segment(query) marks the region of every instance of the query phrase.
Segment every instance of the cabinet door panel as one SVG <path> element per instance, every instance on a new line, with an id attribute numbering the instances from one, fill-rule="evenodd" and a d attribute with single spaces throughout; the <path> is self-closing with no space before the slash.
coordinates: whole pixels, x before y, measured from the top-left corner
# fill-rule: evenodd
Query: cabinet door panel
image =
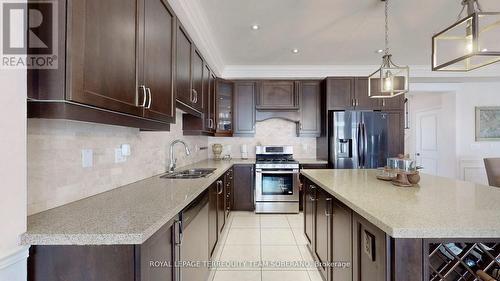
<path id="1" fill-rule="evenodd" d="M 401 96 L 393 97 L 394 98 L 381 99 L 380 104 L 381 102 L 381 109 L 384 110 L 398 110 L 403 111 L 404 109 L 404 105 L 405 95 L 399 95 Z"/>
<path id="2" fill-rule="evenodd" d="M 209 114 L 210 123 L 211 127 L 210 129 L 211 131 L 215 131 L 216 127 L 216 101 L 217 103 L 216 96 L 216 78 L 215 76 L 211 71 L 210 76 L 210 80 L 209 85 L 210 85 L 208 102 Z"/>
<path id="3" fill-rule="evenodd" d="M 225 185 L 224 181 L 224 177 L 223 177 L 218 180 L 220 181 L 217 194 L 217 217 L 218 233 L 220 234 L 222 231 L 225 225 L 225 203 L 224 196 L 225 198 L 224 189 L 224 185 Z"/>
<path id="4" fill-rule="evenodd" d="M 235 82 L 234 105 L 234 115 L 235 113 L 234 122 L 235 120 L 234 129 L 234 134 L 245 135 L 250 135 L 255 134 L 255 103 L 256 83 L 252 82 Z"/>
<path id="5" fill-rule="evenodd" d="M 326 192 L 321 189 L 317 189 L 315 221 L 316 222 L 315 229 L 314 252 L 319 262 L 324 265 L 331 261 L 331 243 L 330 239 L 331 229 L 331 216 L 327 216 L 329 202 L 328 204 L 327 199 L 331 200 L 330 196 L 326 194 Z M 318 268 L 326 280 L 329 275 L 327 266 L 322 266 Z"/>
<path id="6" fill-rule="evenodd" d="M 218 240 L 217 213 L 217 188 L 216 183 L 213 183 L 209 188 L 209 212 L 208 216 L 209 216 L 208 220 L 209 228 L 209 245 L 208 245 L 210 257 L 212 255 Z"/>
<path id="7" fill-rule="evenodd" d="M 234 210 L 239 211 L 254 211 L 254 165 L 235 165 L 233 169 L 234 176 L 233 183 L 233 201 L 232 205 Z"/>
<path id="8" fill-rule="evenodd" d="M 203 80 L 204 64 L 203 59 L 200 53 L 196 50 L 195 50 L 192 57 L 192 83 L 193 99 L 192 106 L 196 109 L 202 112 L 204 107 L 203 100 Z"/>
<path id="9" fill-rule="evenodd" d="M 221 79 L 216 79 L 216 115 L 215 113 L 216 120 L 216 133 L 224 135 L 232 135 L 233 129 L 233 96 L 234 86 L 233 82 Z"/>
<path id="10" fill-rule="evenodd" d="M 262 81 L 261 84 L 261 88 L 257 105 L 257 109 L 279 110 L 283 110 L 298 109 L 298 102 L 296 93 L 295 88 L 294 81 Z"/>
<path id="11" fill-rule="evenodd" d="M 320 108 L 321 98 L 321 90 L 319 81 L 305 81 L 299 82 L 300 100 L 300 113 L 299 136 L 319 136 L 321 133 L 321 112 Z"/>
<path id="12" fill-rule="evenodd" d="M 328 110 L 344 110 L 353 108 L 354 88 L 354 79 L 349 77 L 345 78 L 327 78 L 327 90 Z"/>
<path id="13" fill-rule="evenodd" d="M 316 193 L 316 187 L 307 180 L 305 180 L 304 204 L 303 208 L 304 218 L 304 233 L 308 241 L 311 248 L 313 244 L 314 232 L 316 205 L 315 201 Z"/>
<path id="14" fill-rule="evenodd" d="M 332 244 L 332 261 L 341 261 L 352 262 L 352 211 L 346 206 L 335 200 L 333 201 L 332 232 L 331 238 Z M 331 280 L 342 280 L 348 281 L 352 280 L 352 267 L 344 268 L 338 268 L 334 267 L 332 270 L 332 276 Z"/>
<path id="15" fill-rule="evenodd" d="M 68 74 L 70 78 L 69 85 L 68 100 L 116 111 L 136 115 L 142 115 L 142 109 L 138 108 L 137 90 L 137 68 L 136 61 L 138 41 L 138 35 L 136 31 L 136 23 L 139 10 L 136 0 L 84 0 L 69 2 L 68 8 L 69 14 L 68 47 L 70 51 L 68 57 Z"/>
<path id="16" fill-rule="evenodd" d="M 355 78 L 355 89 L 356 109 L 359 110 L 379 110 L 380 108 L 379 103 L 380 105 L 380 99 L 370 98 L 368 95 L 368 78 Z"/>
<path id="17" fill-rule="evenodd" d="M 144 42 L 143 47 L 144 51 L 143 62 L 144 84 L 150 91 L 151 95 L 150 108 L 144 111 L 145 117 L 169 122 L 175 121 L 175 104 L 173 84 L 173 62 L 174 56 L 173 49 L 173 37 L 175 33 L 175 15 L 166 5 L 162 0 L 145 0 L 144 35 Z"/>
<path id="18" fill-rule="evenodd" d="M 210 131 L 210 126 L 211 124 L 209 120 L 210 118 L 210 97 L 212 96 L 210 93 L 211 84 L 210 86 L 211 79 L 211 75 L 210 68 L 205 64 L 203 71 L 203 122 L 203 126 L 202 126 L 205 131 Z"/>
<path id="19" fill-rule="evenodd" d="M 192 44 L 187 34 L 178 22 L 178 27 L 176 33 L 176 90 L 176 99 L 187 105 L 191 105 L 192 100 L 191 71 L 191 57 L 192 53 L 191 48 Z"/>
<path id="20" fill-rule="evenodd" d="M 167 224 L 158 231 L 140 246 L 140 259 L 141 268 L 140 272 L 141 276 L 140 281 L 166 281 L 173 280 L 173 267 L 151 267 L 149 264 L 150 261 L 162 261 L 160 262 L 168 261 L 173 262 L 173 228 L 171 225 Z"/>
<path id="21" fill-rule="evenodd" d="M 393 112 L 387 112 L 388 124 L 388 157 L 396 157 L 400 154 L 404 154 L 404 116 L 403 112 L 397 111 Z"/>

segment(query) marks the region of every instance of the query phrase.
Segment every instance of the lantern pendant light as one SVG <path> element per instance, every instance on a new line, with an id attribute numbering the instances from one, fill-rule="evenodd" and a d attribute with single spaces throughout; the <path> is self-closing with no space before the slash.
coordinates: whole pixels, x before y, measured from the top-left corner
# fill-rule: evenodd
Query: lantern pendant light
<path id="1" fill-rule="evenodd" d="M 433 44 L 432 55 L 432 71 L 459 71 L 464 72 L 472 70 L 500 61 L 500 12 L 483 12 L 479 4 L 478 0 L 462 0 L 462 9 L 458 17 L 460 19 L 451 26 L 433 36 L 432 40 Z M 467 16 L 461 20 L 463 11 L 467 9 Z"/>
<path id="2" fill-rule="evenodd" d="M 368 94 L 370 98 L 391 98 L 409 92 L 409 66 L 399 66 L 393 63 L 392 56 L 389 51 L 389 4 L 389 0 L 382 0 L 385 4 L 385 52 L 382 61 L 382 66 L 368 77 Z"/>

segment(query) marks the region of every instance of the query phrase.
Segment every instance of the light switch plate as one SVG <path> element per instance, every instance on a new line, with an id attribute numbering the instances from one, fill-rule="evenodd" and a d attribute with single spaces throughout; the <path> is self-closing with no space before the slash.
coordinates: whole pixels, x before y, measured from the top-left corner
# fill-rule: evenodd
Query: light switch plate
<path id="1" fill-rule="evenodd" d="M 122 149 L 120 148 L 115 148 L 115 163 L 121 163 L 126 161 L 126 157 L 122 154 Z"/>
<path id="2" fill-rule="evenodd" d="M 83 149 L 81 150 L 82 166 L 84 168 L 89 168 L 93 167 L 93 150 L 91 149 Z"/>

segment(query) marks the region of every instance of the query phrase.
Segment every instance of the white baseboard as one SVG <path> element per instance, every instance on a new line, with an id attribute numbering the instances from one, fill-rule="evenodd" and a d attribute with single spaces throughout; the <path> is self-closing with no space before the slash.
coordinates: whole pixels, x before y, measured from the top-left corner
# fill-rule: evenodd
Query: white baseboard
<path id="1" fill-rule="evenodd" d="M 29 253 L 29 247 L 22 247 L 17 250 L 3 257 L 0 257 L 0 280 L 19 281 L 27 281 L 27 260 Z"/>

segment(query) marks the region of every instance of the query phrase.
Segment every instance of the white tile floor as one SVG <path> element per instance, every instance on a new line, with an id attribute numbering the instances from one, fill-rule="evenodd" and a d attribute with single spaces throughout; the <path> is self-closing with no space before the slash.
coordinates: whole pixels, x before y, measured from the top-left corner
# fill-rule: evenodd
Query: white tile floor
<path id="1" fill-rule="evenodd" d="M 260 262 L 271 261 L 312 261 L 312 257 L 306 247 L 306 240 L 303 233 L 303 215 L 270 215 L 264 214 L 260 215 L 250 212 L 232 212 L 214 255 L 214 261 L 237 263 L 237 267 L 222 267 L 212 270 L 209 281 L 232 281 L 236 280 L 243 281 L 322 281 L 320 274 L 315 268 L 305 267 L 301 268 L 271 267 L 264 267 L 254 266 Z"/>

